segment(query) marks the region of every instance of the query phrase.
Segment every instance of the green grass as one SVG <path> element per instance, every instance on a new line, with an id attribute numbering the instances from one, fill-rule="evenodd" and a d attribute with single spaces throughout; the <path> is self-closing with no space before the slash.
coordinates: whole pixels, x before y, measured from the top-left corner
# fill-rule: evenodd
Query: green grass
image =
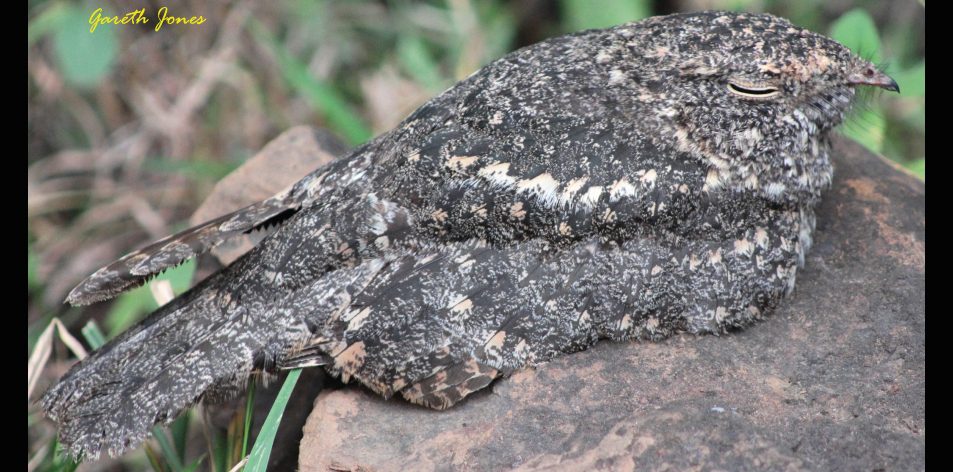
<path id="1" fill-rule="evenodd" d="M 296 369 L 289 372 L 260 431 L 245 467 L 245 472 L 265 472 L 267 467 L 276 434 L 285 409 L 301 373 L 301 369 Z"/>
<path id="2" fill-rule="evenodd" d="M 297 59 L 259 23 L 254 21 L 250 24 L 256 39 L 267 47 L 275 57 L 285 81 L 318 112 L 326 119 L 330 128 L 343 136 L 353 145 L 357 145 L 369 140 L 372 136 L 371 132 L 342 93 L 334 87 L 315 78 L 310 74 L 304 64 Z"/>

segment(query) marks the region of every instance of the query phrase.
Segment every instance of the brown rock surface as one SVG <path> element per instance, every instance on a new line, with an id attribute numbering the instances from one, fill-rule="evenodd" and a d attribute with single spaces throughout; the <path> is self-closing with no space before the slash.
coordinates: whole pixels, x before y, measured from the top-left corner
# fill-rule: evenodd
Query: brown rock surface
<path id="1" fill-rule="evenodd" d="M 844 139 L 835 142 L 836 181 L 819 208 L 815 243 L 798 278 L 797 290 L 772 317 L 746 330 L 722 337 L 681 335 L 661 343 L 601 343 L 591 349 L 512 375 L 446 412 L 431 411 L 399 400 L 385 401 L 357 386 L 322 391 L 306 424 L 298 462 L 301 471 L 356 470 L 763 470 L 922 470 L 925 466 L 925 365 L 924 184 Z"/>

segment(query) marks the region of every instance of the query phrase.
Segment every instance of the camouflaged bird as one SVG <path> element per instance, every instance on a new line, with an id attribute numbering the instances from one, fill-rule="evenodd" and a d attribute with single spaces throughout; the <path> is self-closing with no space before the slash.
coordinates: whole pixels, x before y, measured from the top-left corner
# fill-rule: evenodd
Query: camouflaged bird
<path id="1" fill-rule="evenodd" d="M 707 12 L 667 16 L 554 38 L 506 55 L 426 103 L 395 128 L 266 200 L 159 241 L 94 273 L 68 296 L 69 303 L 84 304 L 107 299 L 234 236 L 280 222 L 279 228 L 243 257 L 163 307 L 71 369 L 42 399 L 48 415 L 60 424 L 60 439 L 73 454 L 96 458 L 103 450 L 115 455 L 142 442 L 155 423 L 168 421 L 199 400 L 214 401 L 238 393 L 252 372 L 320 365 L 346 381 L 353 378 L 387 398 L 395 394 L 428 407 L 443 409 L 515 370 L 589 347 L 600 340 L 659 340 L 677 332 L 720 333 L 758 321 L 791 291 L 814 227 L 814 207 L 831 180 L 829 134 L 843 119 L 860 84 L 898 90 L 895 82 L 839 43 L 770 15 Z"/>

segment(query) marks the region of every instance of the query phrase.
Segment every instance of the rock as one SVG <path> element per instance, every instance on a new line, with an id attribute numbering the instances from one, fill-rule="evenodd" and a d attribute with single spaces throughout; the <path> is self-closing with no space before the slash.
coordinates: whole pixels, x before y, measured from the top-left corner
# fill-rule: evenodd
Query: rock
<path id="1" fill-rule="evenodd" d="M 835 142 L 836 181 L 819 208 L 814 246 L 798 276 L 797 290 L 767 321 L 723 337 L 682 335 L 660 343 L 601 343 L 587 351 L 565 356 L 536 368 L 520 371 L 447 411 L 433 411 L 398 400 L 386 401 L 356 385 L 320 393 L 304 429 L 299 458 L 300 471 L 383 470 L 717 470 L 921 470 L 925 468 L 925 366 L 924 183 L 899 171 L 854 143 L 841 139 Z"/>

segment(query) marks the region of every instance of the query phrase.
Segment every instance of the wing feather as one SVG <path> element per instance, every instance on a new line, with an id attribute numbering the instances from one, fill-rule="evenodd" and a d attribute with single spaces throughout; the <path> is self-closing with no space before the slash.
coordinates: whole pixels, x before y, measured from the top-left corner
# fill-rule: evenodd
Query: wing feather
<path id="1" fill-rule="evenodd" d="M 345 188 L 357 181 L 368 165 L 368 160 L 359 155 L 357 158 L 341 159 L 318 169 L 281 192 L 272 197 L 174 234 L 133 252 L 98 270 L 75 287 L 65 300 L 72 305 L 85 305 L 111 298 L 127 290 L 141 285 L 154 276 L 165 270 L 212 249 L 228 239 L 257 230 L 283 224 L 301 209 L 317 202 L 325 206 L 336 200 L 331 193 Z"/>
<path id="2" fill-rule="evenodd" d="M 513 370 L 595 342 L 597 328 L 577 311 L 591 303 L 587 295 L 604 259 L 595 257 L 599 244 L 584 245 L 556 257 L 545 243 L 534 241 L 502 249 L 471 241 L 431 246 L 412 253 L 394 254 L 367 285 L 352 292 L 349 307 L 330 314 L 317 314 L 309 321 L 317 326 L 313 338 L 278 363 L 286 368 L 295 367 L 303 360 L 315 359 L 346 380 L 354 378 L 386 397 L 398 393 L 414 403 L 440 409 L 451 406 L 468 395 L 491 384 L 492 380 Z M 316 293 L 301 289 L 298 297 L 314 297 Z"/>

